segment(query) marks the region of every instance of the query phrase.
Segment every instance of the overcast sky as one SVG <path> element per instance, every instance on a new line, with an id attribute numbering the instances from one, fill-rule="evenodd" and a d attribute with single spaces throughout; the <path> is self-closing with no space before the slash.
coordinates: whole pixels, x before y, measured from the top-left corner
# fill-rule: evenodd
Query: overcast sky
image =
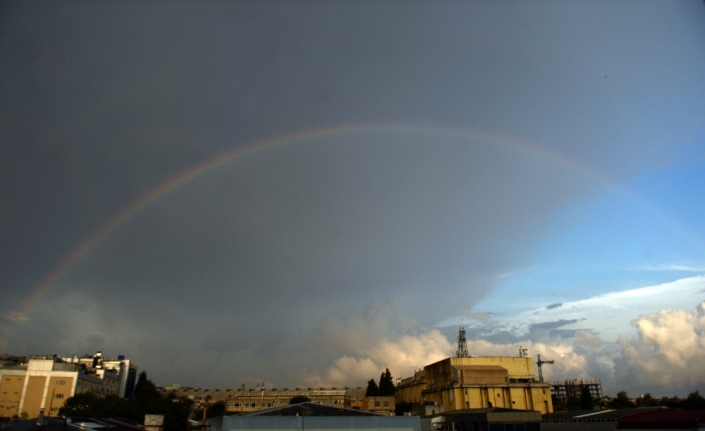
<path id="1" fill-rule="evenodd" d="M 705 11 L 703 1 L 547 2 L 64 2 L 2 2 L 0 17 L 0 353 L 81 355 L 101 350 L 108 356 L 127 355 L 159 385 L 229 388 L 265 382 L 266 386 L 361 386 L 388 367 L 396 378 L 453 353 L 458 324 L 467 326 L 473 355 L 516 354 L 520 344 L 557 362 L 544 371 L 549 379 L 600 378 L 607 393 L 682 394 L 705 387 L 705 369 L 694 373 L 705 354 Z"/>

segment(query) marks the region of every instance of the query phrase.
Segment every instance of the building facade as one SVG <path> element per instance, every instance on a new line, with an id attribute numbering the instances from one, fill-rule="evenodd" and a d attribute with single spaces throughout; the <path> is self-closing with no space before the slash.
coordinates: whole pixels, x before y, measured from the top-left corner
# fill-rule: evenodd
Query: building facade
<path id="1" fill-rule="evenodd" d="M 395 396 L 373 396 L 371 397 L 365 397 L 362 402 L 360 410 L 390 416 L 395 416 Z"/>
<path id="2" fill-rule="evenodd" d="M 429 365 L 416 372 L 413 377 L 401 380 L 395 388 L 396 403 L 410 406 L 411 413 L 423 416 L 466 409 L 493 408 L 491 407 L 538 411 L 545 414 L 553 412 L 550 385 L 546 383 L 536 383 L 532 358 L 528 357 L 451 357 Z"/>
<path id="3" fill-rule="evenodd" d="M 77 364 L 65 362 L 59 358 L 51 356 L 33 356 L 24 364 L 3 365 L 0 369 L 0 419 L 25 416 L 32 418 L 37 417 L 41 412 L 46 416 L 58 416 L 60 409 L 66 400 L 76 394 L 86 392 L 93 392 L 100 396 L 119 393 L 120 381 L 117 375 L 109 371 L 84 368 Z"/>
<path id="4" fill-rule="evenodd" d="M 225 402 L 227 414 L 245 414 L 275 407 L 281 407 L 289 404 L 292 398 L 296 396 L 305 396 L 313 403 L 349 408 L 357 405 L 362 406 L 362 398 L 365 392 L 364 388 L 339 388 L 335 387 L 303 388 L 270 388 L 258 387 L 254 389 L 246 388 L 244 384 L 240 388 L 232 390 L 168 387 L 163 390 L 164 396 L 172 393 L 178 397 L 184 397 L 194 400 L 198 407 L 206 401 L 211 402 Z"/>
<path id="5" fill-rule="evenodd" d="M 78 364 L 82 367 L 97 370 L 100 374 L 101 370 L 105 370 L 117 375 L 120 377 L 120 385 L 118 395 L 124 398 L 132 398 L 137 378 L 137 368 L 135 364 L 121 354 L 116 358 L 105 358 L 99 350 L 95 355 L 88 355 L 81 357 L 65 357 L 61 359 L 65 362 Z"/>

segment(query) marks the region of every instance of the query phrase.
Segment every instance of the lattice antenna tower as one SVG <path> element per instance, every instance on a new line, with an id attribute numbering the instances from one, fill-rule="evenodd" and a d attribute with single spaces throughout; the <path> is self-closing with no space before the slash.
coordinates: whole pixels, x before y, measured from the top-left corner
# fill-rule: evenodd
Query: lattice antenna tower
<path id="1" fill-rule="evenodd" d="M 460 325 L 459 330 L 459 334 L 457 340 L 457 347 L 456 356 L 462 358 L 466 358 L 470 356 L 467 345 L 466 336 L 466 331 L 464 327 Z"/>

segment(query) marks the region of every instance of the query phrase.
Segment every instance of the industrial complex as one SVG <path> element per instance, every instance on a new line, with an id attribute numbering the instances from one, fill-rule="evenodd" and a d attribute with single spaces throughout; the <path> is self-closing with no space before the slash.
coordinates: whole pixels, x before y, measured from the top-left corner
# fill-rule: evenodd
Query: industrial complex
<path id="1" fill-rule="evenodd" d="M 226 415 L 240 416 L 287 407 L 293 398 L 307 398 L 310 405 L 360 411 L 378 415 L 435 418 L 436 427 L 444 427 L 443 423 L 481 418 L 487 421 L 521 417 L 523 421 L 536 422 L 535 418 L 529 420 L 527 414 L 549 415 L 554 412 L 552 396 L 558 399 L 581 394 L 586 386 L 593 397 L 602 397 L 601 382 L 594 380 L 568 380 L 551 384 L 543 381 L 542 365 L 554 363 L 539 357 L 536 362 L 520 347 L 518 356 L 471 356 L 468 351 L 464 328 L 460 326 L 456 355 L 424 366 L 415 371 L 411 377 L 396 380 L 393 396 L 367 396 L 365 387 L 296 387 L 274 388 L 258 385 L 254 388 L 247 388 L 244 384 L 234 389 L 208 389 L 185 387 L 176 385 L 160 388 L 162 395 L 189 398 L 200 408 L 222 401 Z M 0 421 L 15 417 L 58 416 L 66 399 L 79 393 L 90 391 L 100 396 L 115 395 L 129 399 L 133 394 L 137 373 L 135 364 L 123 356 L 109 359 L 98 353 L 81 357 L 34 356 L 27 358 L 7 357 L 0 369 Z M 527 412 L 523 416 L 516 412 Z M 535 365 L 539 372 L 537 378 Z"/>

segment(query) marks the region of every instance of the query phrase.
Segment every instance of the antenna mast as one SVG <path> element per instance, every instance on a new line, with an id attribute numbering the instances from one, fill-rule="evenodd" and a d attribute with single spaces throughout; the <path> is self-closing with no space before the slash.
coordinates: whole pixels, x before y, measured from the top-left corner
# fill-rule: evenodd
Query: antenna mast
<path id="1" fill-rule="evenodd" d="M 460 325 L 459 329 L 459 333 L 457 341 L 457 347 L 456 356 L 460 358 L 466 358 L 470 356 L 467 345 L 466 336 L 466 331 L 464 327 Z"/>

